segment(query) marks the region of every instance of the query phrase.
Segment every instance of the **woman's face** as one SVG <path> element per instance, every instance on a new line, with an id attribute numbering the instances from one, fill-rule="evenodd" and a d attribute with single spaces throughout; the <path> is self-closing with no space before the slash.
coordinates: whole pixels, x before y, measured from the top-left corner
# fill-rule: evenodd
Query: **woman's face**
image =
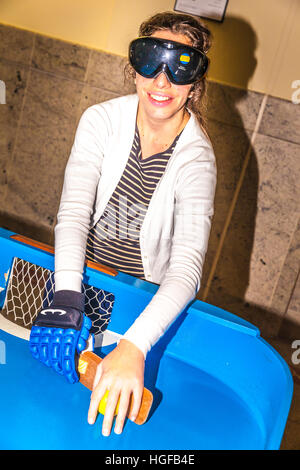
<path id="1" fill-rule="evenodd" d="M 136 73 L 136 87 L 139 98 L 139 105 L 148 116 L 152 119 L 162 120 L 171 118 L 179 112 L 184 112 L 184 106 L 188 98 L 192 85 L 176 85 L 170 82 L 167 76 L 162 72 L 155 78 L 146 78 Z M 157 31 L 151 36 L 159 38 L 167 39 L 189 45 L 191 45 L 190 40 L 184 35 L 171 32 L 172 31 Z"/>

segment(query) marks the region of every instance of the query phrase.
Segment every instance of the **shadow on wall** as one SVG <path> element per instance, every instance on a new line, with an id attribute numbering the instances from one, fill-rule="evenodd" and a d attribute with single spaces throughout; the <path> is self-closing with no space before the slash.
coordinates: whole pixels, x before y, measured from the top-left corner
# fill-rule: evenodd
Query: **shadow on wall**
<path id="1" fill-rule="evenodd" d="M 254 74 L 257 63 L 255 54 L 258 44 L 258 39 L 254 30 L 250 24 L 240 17 L 227 15 L 223 23 L 212 23 L 213 39 L 213 45 L 210 53 L 211 61 L 210 73 L 214 76 L 216 81 L 220 81 L 244 89 L 246 94 L 248 87 L 249 81 Z"/>
<path id="2" fill-rule="evenodd" d="M 255 71 L 257 61 L 255 55 L 257 44 L 257 37 L 251 25 L 240 18 L 227 16 L 222 26 L 222 40 L 218 28 L 214 32 L 214 44 L 212 50 L 212 63 L 214 54 L 220 59 L 213 69 L 215 78 L 219 73 L 230 83 L 237 83 L 244 88 L 234 88 L 210 81 L 208 91 L 208 129 L 215 152 L 217 164 L 218 178 L 215 201 L 215 211 L 201 287 L 197 298 L 222 308 L 238 315 L 253 323 L 268 334 L 276 333 L 278 326 L 278 318 L 264 309 L 245 300 L 250 278 L 250 265 L 254 244 L 259 178 L 256 154 L 251 144 L 251 136 L 254 130 L 262 98 L 261 94 L 248 92 L 248 84 Z M 226 35 L 226 29 L 231 33 Z M 275 327 L 270 329 L 270 323 Z"/>

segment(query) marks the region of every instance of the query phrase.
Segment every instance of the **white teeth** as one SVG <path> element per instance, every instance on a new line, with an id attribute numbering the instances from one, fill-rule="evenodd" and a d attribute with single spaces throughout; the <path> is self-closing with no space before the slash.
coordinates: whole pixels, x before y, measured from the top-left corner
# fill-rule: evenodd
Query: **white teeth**
<path id="1" fill-rule="evenodd" d="M 169 97 L 165 96 L 156 95 L 150 94 L 151 98 L 156 100 L 159 101 L 165 101 L 170 99 Z"/>

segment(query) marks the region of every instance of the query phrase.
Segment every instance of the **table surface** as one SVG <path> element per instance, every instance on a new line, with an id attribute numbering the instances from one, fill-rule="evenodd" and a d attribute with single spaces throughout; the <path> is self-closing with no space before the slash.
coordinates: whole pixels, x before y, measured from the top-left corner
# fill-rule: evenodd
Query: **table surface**
<path id="1" fill-rule="evenodd" d="M 31 357 L 28 342 L 0 330 L 0 341 L 5 344 L 6 364 L 0 364 L 0 379 L 1 383 L 0 400 L 0 449 L 146 449 L 231 449 L 264 448 L 265 441 L 264 430 L 247 405 L 230 389 L 213 377 L 185 363 L 164 355 L 160 362 L 155 384 L 150 388 L 154 396 L 154 402 L 148 421 L 140 427 L 127 419 L 122 435 L 117 435 L 112 432 L 109 437 L 102 436 L 101 431 L 103 416 L 99 414 L 96 423 L 92 426 L 87 423 L 87 414 L 91 392 L 79 383 L 71 385 L 53 371 Z M 146 370 L 145 385 L 151 384 L 151 363 L 146 362 Z"/>

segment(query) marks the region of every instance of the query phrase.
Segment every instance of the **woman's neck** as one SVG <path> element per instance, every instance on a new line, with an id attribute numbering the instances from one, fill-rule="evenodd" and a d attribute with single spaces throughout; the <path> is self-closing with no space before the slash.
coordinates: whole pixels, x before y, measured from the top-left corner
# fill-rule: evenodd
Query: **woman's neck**
<path id="1" fill-rule="evenodd" d="M 173 141 L 178 134 L 182 131 L 188 121 L 190 116 L 187 110 L 184 107 L 181 112 L 170 118 L 165 120 L 160 120 L 154 119 L 149 116 L 139 107 L 137 115 L 137 125 L 139 130 L 140 136 L 148 145 L 153 144 L 165 146 L 169 146 Z"/>
<path id="2" fill-rule="evenodd" d="M 183 112 L 177 114 L 170 119 L 166 120 L 161 119 L 157 120 L 150 118 L 138 108 L 137 119 L 137 124 L 139 132 L 141 149 L 141 158 L 144 159 L 156 154 L 166 151 L 172 144 L 178 134 L 182 131 L 189 119 L 189 114 L 184 107 Z"/>

